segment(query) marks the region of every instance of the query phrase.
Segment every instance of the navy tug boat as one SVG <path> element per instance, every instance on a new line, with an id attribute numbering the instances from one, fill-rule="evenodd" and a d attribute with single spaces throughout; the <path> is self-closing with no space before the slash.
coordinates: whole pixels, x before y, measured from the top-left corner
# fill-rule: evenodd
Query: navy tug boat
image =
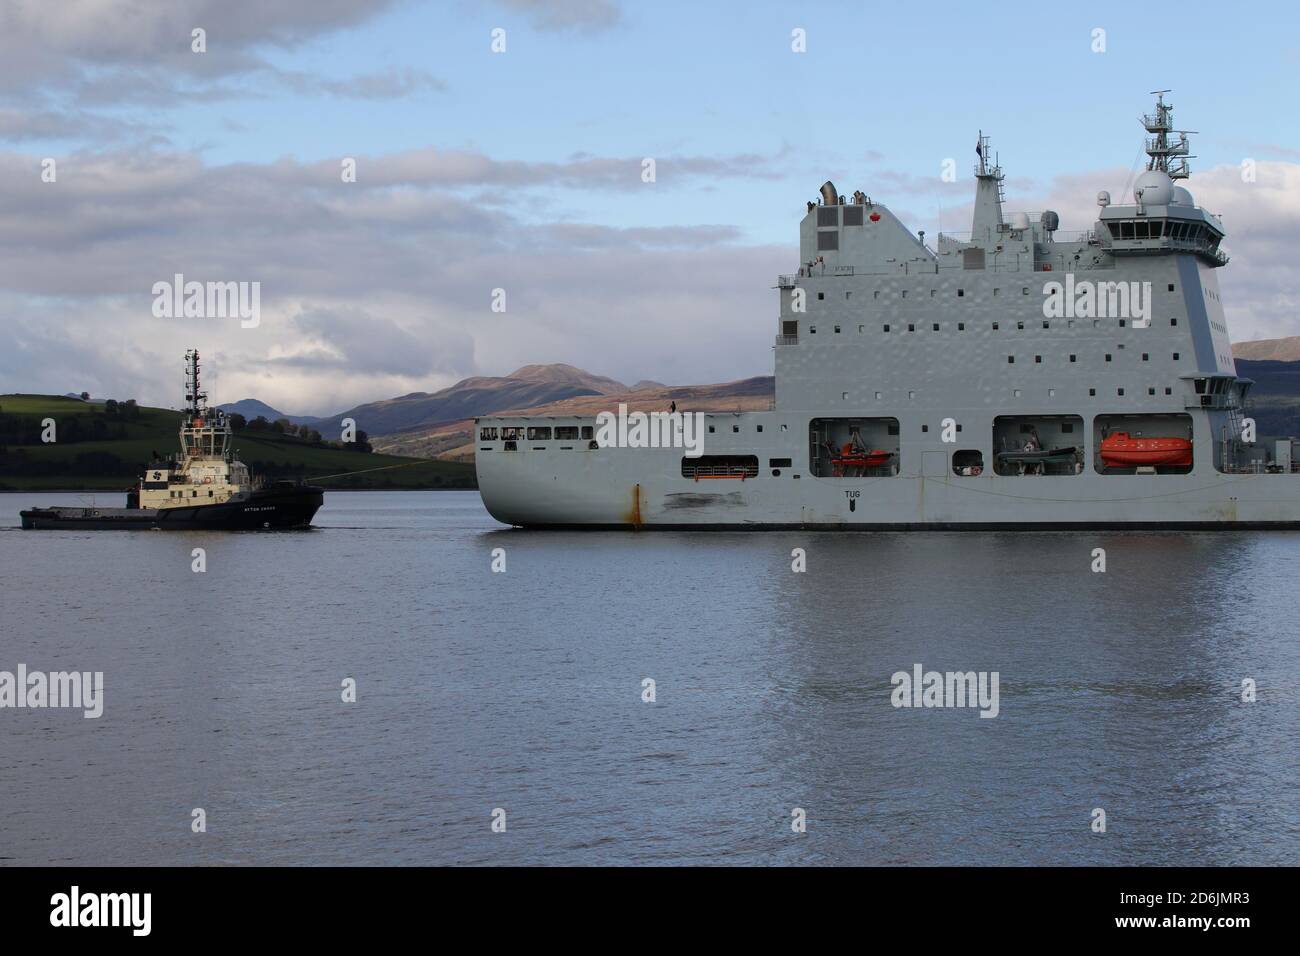
<path id="1" fill-rule="evenodd" d="M 34 508 L 20 512 L 23 529 L 113 529 L 228 530 L 306 528 L 323 502 L 323 488 L 291 481 L 279 481 L 267 484 L 252 476 L 245 465 L 231 456 L 231 423 L 222 411 L 209 409 L 199 384 L 200 364 L 198 351 L 186 352 L 186 408 L 180 424 L 180 458 L 152 463 L 135 487 L 127 492 L 126 508 L 72 507 Z"/>

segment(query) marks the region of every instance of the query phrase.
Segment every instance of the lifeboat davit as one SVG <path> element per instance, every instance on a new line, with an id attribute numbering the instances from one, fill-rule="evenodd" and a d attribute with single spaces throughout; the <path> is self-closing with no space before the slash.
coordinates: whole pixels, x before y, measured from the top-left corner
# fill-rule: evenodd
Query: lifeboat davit
<path id="1" fill-rule="evenodd" d="M 1103 439 L 1100 450 L 1103 465 L 1117 467 L 1170 466 L 1190 467 L 1193 463 L 1192 454 L 1192 444 L 1188 439 L 1168 437 L 1132 438 L 1128 432 L 1114 432 Z"/>

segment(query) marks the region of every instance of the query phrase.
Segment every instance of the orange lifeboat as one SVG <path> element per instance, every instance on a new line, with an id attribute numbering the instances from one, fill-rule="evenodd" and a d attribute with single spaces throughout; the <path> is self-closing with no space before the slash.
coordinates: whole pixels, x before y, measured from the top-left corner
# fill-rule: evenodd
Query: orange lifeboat
<path id="1" fill-rule="evenodd" d="M 881 449 L 874 449 L 868 450 L 857 448 L 851 442 L 845 444 L 838 455 L 832 451 L 831 463 L 834 477 L 843 477 L 846 469 L 878 468 L 886 465 L 893 456 L 893 452 Z"/>
<path id="2" fill-rule="evenodd" d="M 1126 432 L 1114 432 L 1103 439 L 1100 450 L 1103 465 L 1117 467 L 1170 466 L 1188 467 L 1192 465 L 1192 443 L 1187 439 L 1167 437 L 1133 438 Z"/>

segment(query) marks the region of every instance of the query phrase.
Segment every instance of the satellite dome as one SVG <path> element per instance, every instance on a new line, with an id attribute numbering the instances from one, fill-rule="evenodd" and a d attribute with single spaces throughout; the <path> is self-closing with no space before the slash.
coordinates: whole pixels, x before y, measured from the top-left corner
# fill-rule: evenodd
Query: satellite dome
<path id="1" fill-rule="evenodd" d="M 1023 231 L 1028 229 L 1030 225 L 1028 214 L 1023 212 L 1016 212 L 1011 214 L 1010 221 L 1010 228 L 1014 231 Z"/>
<path id="2" fill-rule="evenodd" d="M 1173 197 L 1170 203 L 1175 205 L 1194 206 L 1195 202 L 1193 196 L 1186 188 L 1179 186 L 1175 186 L 1173 190 Z"/>
<path id="3" fill-rule="evenodd" d="M 1097 202 L 1099 206 L 1105 207 L 1111 205 L 1111 197 L 1109 191 L 1103 190 L 1098 192 L 1097 197 Z"/>
<path id="4" fill-rule="evenodd" d="M 1167 173 L 1161 170 L 1148 170 L 1138 177 L 1134 187 L 1134 197 L 1138 204 L 1148 206 L 1163 206 L 1168 205 L 1173 197 L 1173 182 Z"/>

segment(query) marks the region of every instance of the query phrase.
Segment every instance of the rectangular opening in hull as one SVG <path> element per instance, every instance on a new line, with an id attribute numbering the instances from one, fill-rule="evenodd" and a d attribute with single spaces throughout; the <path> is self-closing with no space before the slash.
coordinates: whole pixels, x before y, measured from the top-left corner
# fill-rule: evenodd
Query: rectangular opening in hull
<path id="1" fill-rule="evenodd" d="M 742 480 L 757 477 L 759 469 L 759 457 L 752 455 L 706 455 L 693 458 L 683 456 L 681 464 L 682 477 L 693 479 L 697 481 L 705 479 L 737 479 Z"/>
<path id="2" fill-rule="evenodd" d="M 899 421 L 895 418 L 823 418 L 811 420 L 809 432 L 811 473 L 817 477 L 836 478 L 891 477 L 898 474 L 900 466 Z"/>
<path id="3" fill-rule="evenodd" d="M 994 418 L 992 433 L 995 474 L 1002 476 L 1058 476 L 1079 474 L 1083 471 L 1084 451 L 1083 420 L 1079 415 L 1015 415 Z"/>
<path id="4" fill-rule="evenodd" d="M 1193 448 L 1194 428 L 1191 416 L 1184 413 L 1154 413 L 1150 414 L 1119 414 L 1097 415 L 1094 420 L 1094 468 L 1100 475 L 1185 474 L 1191 472 L 1194 462 Z"/>

